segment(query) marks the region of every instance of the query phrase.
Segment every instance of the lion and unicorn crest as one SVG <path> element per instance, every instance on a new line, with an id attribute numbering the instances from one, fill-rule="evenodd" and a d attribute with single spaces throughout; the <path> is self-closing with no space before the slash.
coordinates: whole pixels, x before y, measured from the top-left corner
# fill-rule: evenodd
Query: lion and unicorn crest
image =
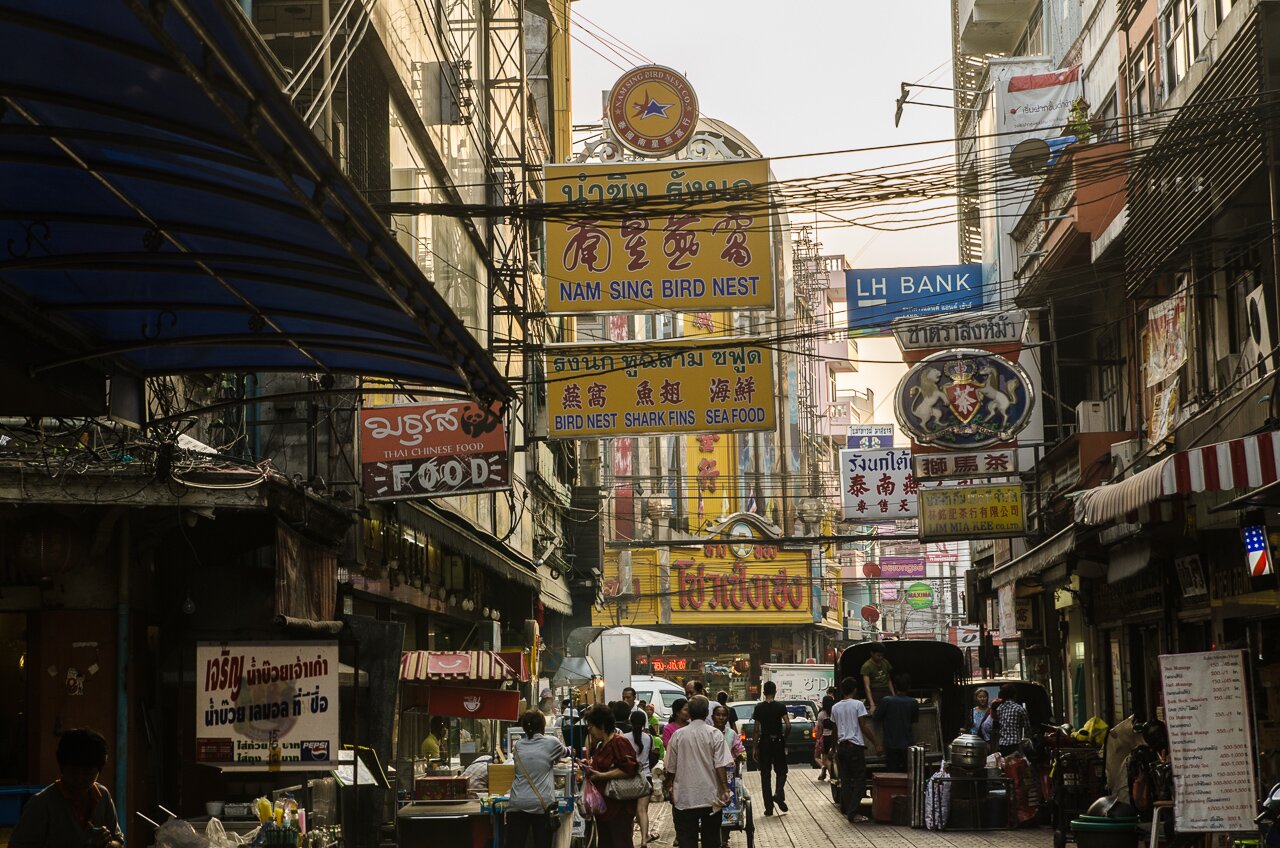
<path id="1" fill-rule="evenodd" d="M 1010 366 L 1005 376 L 990 356 L 965 356 L 943 361 L 924 361 L 916 369 L 919 375 L 914 384 L 908 388 L 903 410 L 912 418 L 916 429 L 928 442 L 951 435 L 1008 439 L 1024 425 L 1029 404 L 1018 405 L 1027 399 L 1026 388 Z"/>

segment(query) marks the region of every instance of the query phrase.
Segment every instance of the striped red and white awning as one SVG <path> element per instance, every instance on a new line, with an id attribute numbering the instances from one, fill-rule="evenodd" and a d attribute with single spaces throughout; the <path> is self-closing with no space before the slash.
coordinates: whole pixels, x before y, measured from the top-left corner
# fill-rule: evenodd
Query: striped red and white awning
<path id="1" fill-rule="evenodd" d="M 425 651 L 407 651 L 402 653 L 400 680 L 412 682 L 457 681 L 507 682 L 524 680 L 521 668 L 510 664 L 499 652 L 481 650 L 457 652 Z"/>
<path id="2" fill-rule="evenodd" d="M 1096 525 L 1116 520 L 1163 497 L 1195 493 L 1257 488 L 1280 481 L 1280 432 L 1268 432 L 1174 453 L 1162 459 L 1147 469 L 1125 480 L 1086 491 L 1076 498 L 1075 509 L 1076 520 L 1082 523 Z"/>

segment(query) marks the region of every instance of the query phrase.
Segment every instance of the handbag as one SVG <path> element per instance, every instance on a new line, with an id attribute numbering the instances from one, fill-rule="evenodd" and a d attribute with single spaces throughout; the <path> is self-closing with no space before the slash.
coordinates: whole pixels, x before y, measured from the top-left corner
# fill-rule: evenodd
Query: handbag
<path id="1" fill-rule="evenodd" d="M 629 777 L 615 778 L 608 781 L 605 786 L 605 794 L 607 798 L 624 801 L 637 799 L 649 795 L 651 791 L 651 787 L 647 778 L 638 772 L 634 775 Z"/>
<path id="2" fill-rule="evenodd" d="M 547 820 L 547 828 L 550 833 L 555 833 L 562 824 L 558 810 L 558 805 L 548 805 L 541 796 L 535 784 L 524 767 L 519 757 L 517 744 L 513 749 L 513 758 L 517 766 L 532 790 L 539 804 L 544 810 Z"/>

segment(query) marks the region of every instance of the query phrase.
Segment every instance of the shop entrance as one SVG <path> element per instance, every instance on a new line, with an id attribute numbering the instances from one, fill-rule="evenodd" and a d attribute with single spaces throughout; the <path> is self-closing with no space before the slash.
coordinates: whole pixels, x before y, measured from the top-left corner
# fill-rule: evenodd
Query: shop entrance
<path id="1" fill-rule="evenodd" d="M 29 737 L 27 666 L 28 662 L 27 613 L 0 613 L 0 692 L 6 693 L 6 697 L 0 699 L 0 785 L 27 783 L 28 760 L 27 741 Z"/>

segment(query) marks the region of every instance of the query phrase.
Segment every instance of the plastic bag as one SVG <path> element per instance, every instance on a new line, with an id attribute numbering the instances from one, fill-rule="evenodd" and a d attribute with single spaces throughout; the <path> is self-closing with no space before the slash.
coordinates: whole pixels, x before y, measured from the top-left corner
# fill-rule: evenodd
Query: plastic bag
<path id="1" fill-rule="evenodd" d="M 1094 716 L 1087 720 L 1081 729 L 1074 734 L 1074 738 L 1078 741 L 1087 742 L 1095 746 L 1101 747 L 1106 740 L 1107 736 L 1108 723 L 1098 716 Z"/>
<path id="2" fill-rule="evenodd" d="M 942 764 L 934 775 L 930 776 L 926 782 L 924 804 L 924 822 L 926 829 L 935 830 L 940 830 L 944 828 L 949 818 L 951 798 L 951 783 L 947 780 L 939 780 L 935 778 L 946 778 L 948 774 L 945 764 Z"/>
<path id="3" fill-rule="evenodd" d="M 155 835 L 155 842 L 156 848 L 209 848 L 209 843 L 207 839 L 196 832 L 193 826 L 185 820 L 176 818 L 171 818 L 157 828 Z"/>
<path id="4" fill-rule="evenodd" d="M 603 793 L 597 786 L 594 781 L 588 780 L 584 784 L 582 792 L 582 804 L 585 816 L 593 817 L 603 814 L 606 809 L 606 801 Z"/>
<path id="5" fill-rule="evenodd" d="M 204 836 L 211 848 L 238 848 L 252 843 L 261 829 L 260 826 L 243 835 L 227 832 L 218 818 L 211 818 L 206 826 Z"/>

